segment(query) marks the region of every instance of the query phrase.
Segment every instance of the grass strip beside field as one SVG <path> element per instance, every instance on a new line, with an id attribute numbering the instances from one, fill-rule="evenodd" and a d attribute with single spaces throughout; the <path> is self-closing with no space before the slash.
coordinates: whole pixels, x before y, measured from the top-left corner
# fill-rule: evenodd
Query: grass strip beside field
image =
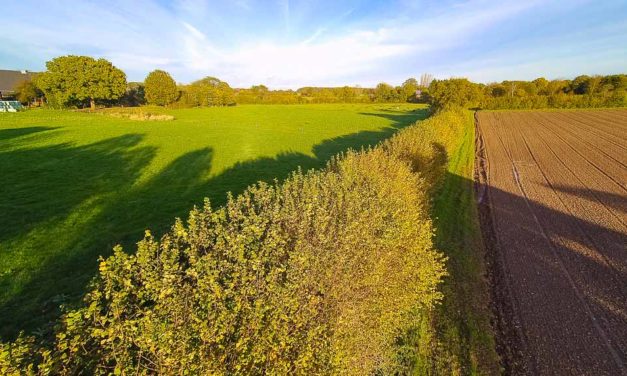
<path id="1" fill-rule="evenodd" d="M 443 286 L 444 300 L 434 314 L 437 343 L 435 367 L 443 374 L 499 374 L 499 365 L 490 323 L 489 297 L 483 248 L 473 182 L 475 155 L 475 130 L 473 114 L 469 110 L 465 113 L 463 137 L 460 141 L 458 148 L 448 155 L 447 173 L 443 182 L 436 195 L 433 207 L 433 214 L 436 231 L 435 244 L 448 258 L 447 267 L 449 275 Z"/>

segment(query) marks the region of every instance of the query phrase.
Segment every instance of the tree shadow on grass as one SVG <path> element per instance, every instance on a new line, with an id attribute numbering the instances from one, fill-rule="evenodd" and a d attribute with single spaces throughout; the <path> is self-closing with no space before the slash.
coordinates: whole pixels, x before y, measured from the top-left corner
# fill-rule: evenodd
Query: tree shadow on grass
<path id="1" fill-rule="evenodd" d="M 156 149 L 138 146 L 143 137 L 139 135 L 128 135 L 80 147 L 64 144 L 47 147 L 6 152 L 0 158 L 12 162 L 16 173 L 3 190 L 9 195 L 0 205 L 11 208 L 11 213 L 2 215 L 3 224 L 17 221 L 7 229 L 0 230 L 0 246 L 7 248 L 0 251 L 0 339 L 13 338 L 21 330 L 31 331 L 55 320 L 60 315 L 59 304 L 65 303 L 73 304 L 80 300 L 88 282 L 96 273 L 98 256 L 109 256 L 114 244 L 120 244 L 130 252 L 147 228 L 160 235 L 172 225 L 175 217 L 186 217 L 193 205 L 201 205 L 203 198 L 208 197 L 214 207 L 225 203 L 227 191 L 237 195 L 257 181 L 282 180 L 299 167 L 305 170 L 322 167 L 331 156 L 350 148 L 356 149 L 375 144 L 422 117 L 420 113 L 406 116 L 395 115 L 393 125 L 380 131 L 364 131 L 323 141 L 314 147 L 311 155 L 299 153 L 283 153 L 273 158 L 267 157 L 238 163 L 215 176 L 208 177 L 214 150 L 206 148 L 189 152 L 176 159 L 155 176 L 144 182 L 137 181 L 156 153 Z M 21 239 L 21 245 L 28 244 L 29 248 L 11 249 L 15 238 Z M 9 258 L 27 260 L 10 264 Z M 26 165 L 27 174 L 16 171 Z"/>
<path id="2" fill-rule="evenodd" d="M 5 141 L 11 139 L 33 134 L 35 133 L 47 131 L 57 129 L 58 127 L 35 126 L 33 127 L 25 127 L 5 129 L 0 129 L 0 141 Z"/>
<path id="3" fill-rule="evenodd" d="M 83 146 L 75 147 L 67 143 L 26 149 L 19 149 L 6 152 L 0 151 L 0 169 L 3 173 L 3 181 L 0 187 L 0 241 L 31 231 L 43 222 L 57 218 L 66 217 L 80 204 L 91 197 L 109 193 L 137 179 L 142 168 L 146 166 L 155 154 L 156 149 L 145 147 L 131 151 L 128 150 L 139 144 L 143 137 L 136 134 L 130 134 Z"/>
<path id="4" fill-rule="evenodd" d="M 405 124 L 414 122 L 418 120 L 422 120 L 426 119 L 429 115 L 429 108 L 421 108 L 419 109 L 415 109 L 411 111 L 395 110 L 387 109 L 379 110 L 382 112 L 363 112 L 359 114 L 362 115 L 380 117 L 393 121 L 397 124 Z"/>

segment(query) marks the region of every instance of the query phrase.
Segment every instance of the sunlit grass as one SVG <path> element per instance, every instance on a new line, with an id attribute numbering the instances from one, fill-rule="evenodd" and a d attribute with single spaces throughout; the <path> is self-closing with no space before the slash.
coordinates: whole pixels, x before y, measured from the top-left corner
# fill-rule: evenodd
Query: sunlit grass
<path id="1" fill-rule="evenodd" d="M 340 104 L 336 105 L 252 106 L 175 110 L 146 109 L 151 112 L 171 114 L 176 118 L 171 121 L 137 121 L 81 112 L 36 110 L 0 116 L 0 275 L 0 333 L 4 338 L 21 329 L 31 330 L 57 315 L 59 303 L 77 301 L 95 270 L 97 256 L 109 254 L 114 243 L 128 245 L 138 240 L 146 227 L 161 232 L 171 224 L 175 216 L 183 216 L 206 196 L 216 205 L 223 203 L 228 191 L 236 193 L 258 180 L 280 179 L 299 166 L 305 169 L 320 167 L 331 156 L 343 150 L 375 143 L 389 136 L 396 130 L 427 116 L 423 106 L 407 104 L 356 105 Z"/>

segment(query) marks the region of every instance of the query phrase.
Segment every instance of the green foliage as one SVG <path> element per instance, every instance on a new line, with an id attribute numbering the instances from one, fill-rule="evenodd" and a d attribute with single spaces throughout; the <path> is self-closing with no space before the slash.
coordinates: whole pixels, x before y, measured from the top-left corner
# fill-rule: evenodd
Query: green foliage
<path id="1" fill-rule="evenodd" d="M 532 81 L 507 81 L 485 85 L 473 83 L 465 79 L 434 80 L 429 88 L 430 101 L 433 109 L 437 111 L 448 108 L 457 107 L 477 107 L 485 109 L 528 109 L 553 108 L 627 107 L 627 75 L 623 75 L 597 76 L 581 75 L 572 80 L 557 80 L 549 81 L 544 78 L 539 78 Z"/>
<path id="2" fill-rule="evenodd" d="M 237 195 L 253 182 L 284 178 L 300 165 L 304 170 L 323 167 L 331 156 L 346 149 L 372 145 L 427 115 L 424 106 L 409 104 L 325 104 L 320 105 L 251 105 L 172 110 L 161 107 L 118 108 L 104 109 L 94 113 L 67 111 L 36 110 L 0 117 L 0 170 L 3 178 L 0 190 L 0 338 L 14 338 L 21 329 L 31 334 L 58 318 L 60 304 L 73 304 L 79 302 L 88 282 L 96 273 L 98 255 L 111 255 L 112 245 L 118 243 L 131 250 L 147 226 L 160 235 L 169 228 L 174 217 L 186 216 L 192 206 L 209 196 L 213 205 L 224 205 L 228 190 Z M 136 121 L 153 116 L 176 119 L 169 121 Z"/>
<path id="3" fill-rule="evenodd" d="M 338 87 L 302 87 L 295 91 L 291 90 L 269 90 L 263 85 L 253 87 L 249 89 L 237 89 L 235 97 L 236 102 L 242 104 L 250 104 L 254 103 L 267 104 L 334 103 L 391 103 L 414 102 L 418 101 L 415 95 L 417 87 L 415 79 L 408 79 L 402 87 L 394 87 L 388 84 L 382 83 L 376 88 L 366 88 L 346 86 Z"/>
<path id="4" fill-rule="evenodd" d="M 459 107 L 463 108 L 474 107 L 478 106 L 481 101 L 483 95 L 482 90 L 480 85 L 471 82 L 467 79 L 463 78 L 453 78 L 446 80 L 433 80 L 429 87 L 429 93 L 431 100 L 432 109 L 436 112 L 451 108 Z"/>
<path id="5" fill-rule="evenodd" d="M 225 82 L 213 77 L 206 77 L 206 78 L 193 82 L 192 84 L 181 87 L 181 94 L 180 105 L 184 107 L 215 106 L 228 106 L 235 105 L 235 97 L 234 90 Z"/>
<path id="6" fill-rule="evenodd" d="M 55 58 L 46 63 L 47 71 L 37 76 L 36 85 L 42 89 L 46 96 L 52 103 L 64 106 L 82 106 L 86 100 L 94 110 L 97 100 L 114 100 L 120 98 L 126 91 L 126 75 L 104 58 L 96 60 L 90 57 L 69 55 Z"/>
<path id="7" fill-rule="evenodd" d="M 32 80 L 25 80 L 20 82 L 15 86 L 14 91 L 16 92 L 16 96 L 17 100 L 24 104 L 30 104 L 43 96 L 43 93 Z"/>
<path id="8" fill-rule="evenodd" d="M 174 102 L 178 96 L 178 92 L 176 83 L 170 75 L 169 73 L 161 70 L 156 70 L 149 73 L 144 82 L 144 88 L 145 98 L 148 104 L 152 104 L 162 106 L 166 106 Z"/>
<path id="9" fill-rule="evenodd" d="M 431 158 L 400 152 L 400 136 L 395 143 L 361 152 L 351 151 L 331 160 L 323 171 L 295 172 L 282 185 L 257 184 L 214 211 L 207 201 L 202 209 L 194 209 L 185 224 L 179 220 L 159 242 L 148 231 L 133 255 L 116 248 L 113 256 L 100 260 L 99 275 L 95 280 L 82 308 L 67 312 L 57 330 L 53 348 L 28 352 L 34 359 L 24 361 L 26 350 L 5 361 L 6 369 L 38 369 L 40 373 L 87 373 L 296 374 L 328 373 L 363 374 L 392 371 L 397 365 L 395 339 L 414 324 L 417 312 L 429 310 L 442 296 L 436 289 L 445 273 L 442 256 L 431 246 L 433 230 L 428 213 L 427 181 L 398 156 L 407 155 L 413 160 Z M 21 348 L 32 348 L 32 340 L 22 337 L 16 343 Z"/>
<path id="10" fill-rule="evenodd" d="M 485 95 L 480 107 L 487 109 L 528 109 L 551 108 L 579 108 L 602 107 L 620 107 L 627 106 L 627 75 L 593 76 L 581 75 L 572 80 L 557 80 L 549 81 L 544 78 L 539 78 L 529 82 L 525 81 L 505 81 L 501 83 L 487 85 L 484 90 Z"/>
<path id="11" fill-rule="evenodd" d="M 375 101 L 380 102 L 397 102 L 406 101 L 406 98 L 403 98 L 403 94 L 400 90 L 386 83 L 379 83 L 374 90 L 374 95 Z"/>
<path id="12" fill-rule="evenodd" d="M 143 83 L 135 82 L 128 82 L 125 94 L 120 98 L 119 103 L 122 107 L 134 107 L 146 104 L 145 91 L 145 87 Z"/>
<path id="13" fill-rule="evenodd" d="M 402 84 L 401 89 L 403 96 L 405 101 L 410 102 L 415 102 L 417 101 L 416 92 L 419 88 L 419 86 L 418 81 L 414 78 L 409 78 Z"/>

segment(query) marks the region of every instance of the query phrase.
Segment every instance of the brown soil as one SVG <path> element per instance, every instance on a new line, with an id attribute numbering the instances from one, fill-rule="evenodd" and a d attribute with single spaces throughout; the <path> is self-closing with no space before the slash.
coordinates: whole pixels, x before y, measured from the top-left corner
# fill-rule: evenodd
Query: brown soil
<path id="1" fill-rule="evenodd" d="M 478 196 L 483 231 L 488 250 L 498 344 L 506 374 L 604 375 L 627 375 L 627 110 L 591 110 L 587 111 L 541 111 L 481 112 L 477 114 L 477 160 Z"/>

